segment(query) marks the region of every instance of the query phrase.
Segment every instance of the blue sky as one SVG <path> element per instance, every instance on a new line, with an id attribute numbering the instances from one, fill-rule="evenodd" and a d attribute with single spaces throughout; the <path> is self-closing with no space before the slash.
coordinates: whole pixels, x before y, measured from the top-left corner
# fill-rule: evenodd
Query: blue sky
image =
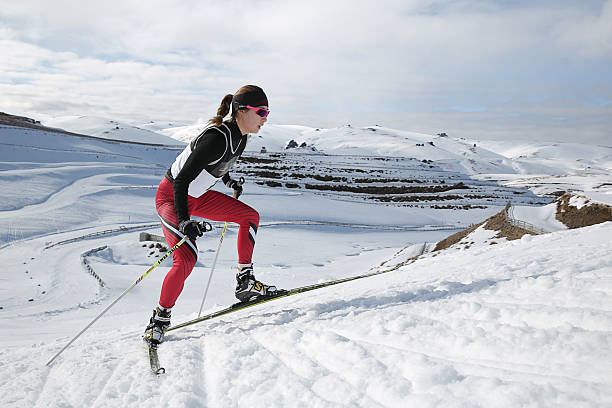
<path id="1" fill-rule="evenodd" d="M 270 123 L 332 127 L 350 123 L 357 126 L 377 124 L 400 129 L 482 139 L 570 140 L 611 144 L 612 99 L 612 1 L 433 1 L 429 0 L 373 1 L 172 1 L 24 1 L 5 3 L 0 11 L 0 111 L 33 116 L 95 115 L 130 121 L 169 120 L 190 123 L 213 116 L 222 97 L 248 83 L 260 84 L 268 93 L 271 110 Z"/>

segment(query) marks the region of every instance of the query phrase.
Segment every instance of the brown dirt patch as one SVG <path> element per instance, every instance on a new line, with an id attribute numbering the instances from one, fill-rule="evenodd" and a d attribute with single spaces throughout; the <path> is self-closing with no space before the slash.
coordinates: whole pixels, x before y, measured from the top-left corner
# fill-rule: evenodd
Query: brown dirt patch
<path id="1" fill-rule="evenodd" d="M 505 238 L 509 240 L 514 240 L 522 238 L 526 234 L 536 235 L 535 233 L 513 225 L 509 222 L 506 216 L 506 208 L 480 224 L 477 224 L 463 231 L 461 231 L 450 236 L 441 241 L 439 241 L 433 251 L 445 249 L 459 242 L 468 235 L 482 225 L 488 230 L 499 231 L 495 238 Z"/>
<path id="2" fill-rule="evenodd" d="M 325 191 L 338 191 L 355 193 L 376 194 L 399 194 L 422 193 L 436 193 L 449 191 L 459 189 L 469 189 L 469 187 L 460 182 L 454 185 L 436 186 L 389 186 L 387 187 L 343 185 L 320 185 L 306 184 L 304 188 L 309 189 Z"/>
<path id="3" fill-rule="evenodd" d="M 488 230 L 494 230 L 499 232 L 494 238 L 505 238 L 509 240 L 514 240 L 522 238 L 526 234 L 536 235 L 535 233 L 525 229 L 512 225 L 509 221 L 506 216 L 506 209 L 489 218 L 486 222 L 484 228 Z"/>
<path id="4" fill-rule="evenodd" d="M 479 227 L 485 223 L 483 222 L 471 227 L 465 230 L 453 234 L 441 241 L 439 241 L 433 251 L 434 252 L 440 250 L 446 249 L 462 240 L 464 238 L 469 234 L 474 231 Z"/>
<path id="5" fill-rule="evenodd" d="M 556 219 L 564 224 L 571 229 L 589 226 L 601 223 L 608 221 L 612 221 L 612 207 L 604 204 L 595 203 L 587 201 L 586 205 L 579 209 L 569 203 L 570 199 L 572 195 L 568 193 L 560 197 L 557 202 L 557 210 Z"/>

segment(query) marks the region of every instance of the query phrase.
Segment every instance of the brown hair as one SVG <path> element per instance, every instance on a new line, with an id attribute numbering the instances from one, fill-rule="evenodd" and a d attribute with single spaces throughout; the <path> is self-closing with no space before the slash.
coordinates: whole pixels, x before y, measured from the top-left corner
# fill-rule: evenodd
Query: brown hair
<path id="1" fill-rule="evenodd" d="M 230 112 L 231 104 L 233 98 L 233 94 L 227 94 L 223 98 L 215 116 L 209 120 L 209 123 L 219 127 L 222 124 L 223 120 L 228 114 Z M 232 116 L 235 117 L 235 111 Z"/>
<path id="2" fill-rule="evenodd" d="M 237 114 L 238 109 L 232 109 L 232 102 L 241 95 L 248 94 L 255 95 L 260 98 L 262 94 L 265 101 L 265 105 L 267 105 L 267 99 L 261 88 L 257 86 L 253 85 L 245 85 L 240 88 L 234 95 L 230 94 L 225 95 L 223 98 L 215 116 L 209 120 L 209 123 L 219 127 L 222 124 L 223 120 L 230 112 L 232 110 L 232 119 L 235 119 Z"/>

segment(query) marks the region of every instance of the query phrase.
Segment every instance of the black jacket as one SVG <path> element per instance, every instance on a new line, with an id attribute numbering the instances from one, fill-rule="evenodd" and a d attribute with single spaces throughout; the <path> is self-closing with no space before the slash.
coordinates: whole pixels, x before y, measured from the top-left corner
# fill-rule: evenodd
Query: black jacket
<path id="1" fill-rule="evenodd" d="M 231 179 L 229 171 L 245 149 L 248 136 L 242 135 L 236 121 L 225 121 L 221 126 L 210 126 L 194 139 L 177 158 L 166 174 L 166 178 L 173 182 L 174 203 L 179 223 L 189 219 L 187 202 L 188 194 L 198 198 L 207 191 L 221 178 L 227 184 Z"/>

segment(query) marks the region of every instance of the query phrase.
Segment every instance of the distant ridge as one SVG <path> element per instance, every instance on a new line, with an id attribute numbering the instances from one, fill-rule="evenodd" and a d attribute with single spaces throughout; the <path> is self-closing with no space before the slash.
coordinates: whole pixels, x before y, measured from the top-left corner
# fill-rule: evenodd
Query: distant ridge
<path id="1" fill-rule="evenodd" d="M 40 124 L 40 121 L 27 117 L 8 114 L 4 112 L 0 112 L 0 125 L 28 128 L 63 134 L 73 136 L 92 139 L 113 142 L 161 147 L 174 146 L 165 144 L 140 142 L 127 140 L 105 138 L 72 132 L 57 128 L 49 127 Z"/>

